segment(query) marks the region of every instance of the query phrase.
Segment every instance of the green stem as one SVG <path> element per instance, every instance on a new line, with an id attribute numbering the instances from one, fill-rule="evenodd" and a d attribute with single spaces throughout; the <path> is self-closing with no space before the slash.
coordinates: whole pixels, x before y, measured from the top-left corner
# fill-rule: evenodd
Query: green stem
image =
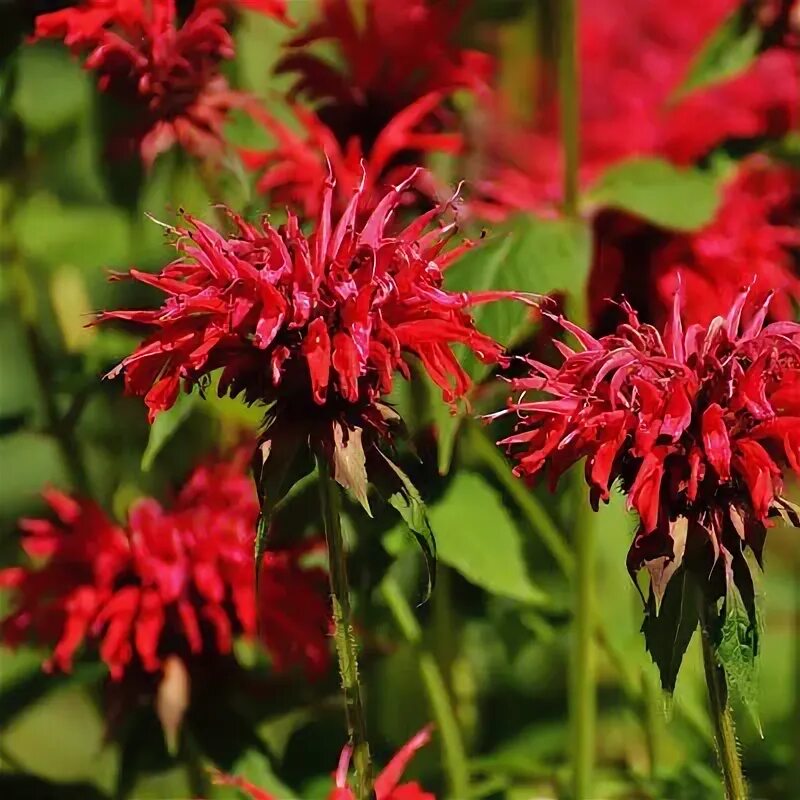
<path id="1" fill-rule="evenodd" d="M 525 485 L 522 481 L 514 476 L 507 461 L 499 449 L 490 439 L 487 434 L 476 425 L 470 425 L 469 449 L 495 477 L 503 488 L 517 505 L 565 575 L 569 576 L 574 572 L 575 560 L 561 533 L 544 507 Z"/>
<path id="2" fill-rule="evenodd" d="M 580 102 L 577 45 L 577 0 L 559 0 L 559 52 L 558 56 L 559 94 L 561 117 L 561 131 L 564 161 L 564 212 L 571 217 L 576 217 L 578 212 L 579 178 L 579 106 Z"/>
<path id="3" fill-rule="evenodd" d="M 572 800 L 585 800 L 591 796 L 592 778 L 595 755 L 596 688 L 594 632 L 594 577 L 595 555 L 592 511 L 587 498 L 582 472 L 575 471 L 576 487 L 575 550 L 576 566 L 573 578 L 575 599 L 571 670 L 570 714 L 572 761 Z"/>
<path id="4" fill-rule="evenodd" d="M 381 584 L 382 595 L 399 628 L 408 642 L 415 647 L 421 676 L 433 716 L 436 722 L 441 739 L 443 754 L 451 796 L 460 800 L 469 796 L 469 768 L 464 744 L 459 726 L 442 673 L 433 654 L 422 645 L 422 633 L 421 628 L 399 586 L 393 578 L 387 576 Z"/>
<path id="5" fill-rule="evenodd" d="M 334 635 L 344 698 L 348 734 L 353 750 L 353 758 L 356 780 L 356 800 L 370 800 L 374 797 L 370 753 L 366 730 L 366 723 L 358 672 L 357 645 L 351 619 L 350 596 L 340 518 L 340 494 L 337 484 L 331 477 L 325 453 L 318 453 L 317 458 L 320 497 L 329 561 L 329 574 L 335 631 Z"/>
<path id="6" fill-rule="evenodd" d="M 708 632 L 708 610 L 703 599 L 699 599 L 699 607 L 701 624 L 703 657 L 705 674 L 708 691 L 710 711 L 715 732 L 716 748 L 719 763 L 723 776 L 727 800 L 747 800 L 748 792 L 740 761 L 732 713 L 729 705 L 726 679 L 723 667 L 718 663 Z"/>

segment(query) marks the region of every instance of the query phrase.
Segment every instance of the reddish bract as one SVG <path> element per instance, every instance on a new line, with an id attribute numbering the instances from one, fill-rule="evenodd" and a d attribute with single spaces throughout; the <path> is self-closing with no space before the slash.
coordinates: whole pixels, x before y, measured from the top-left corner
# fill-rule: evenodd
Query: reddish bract
<path id="1" fill-rule="evenodd" d="M 244 452 L 235 461 L 198 466 L 168 509 L 149 497 L 133 504 L 125 527 L 115 523 L 92 501 L 74 499 L 52 489 L 44 494 L 58 520 L 31 519 L 22 521 L 25 551 L 39 566 L 11 568 L 0 572 L 0 584 L 12 590 L 14 611 L 1 623 L 4 641 L 12 645 L 29 640 L 54 647 L 45 668 L 70 671 L 75 654 L 84 646 L 96 648 L 116 681 L 124 678 L 128 671 L 159 672 L 170 655 L 179 657 L 191 670 L 193 663 L 231 652 L 234 636 L 256 637 L 259 632 L 278 672 L 299 665 L 311 676 L 318 675 L 329 665 L 329 613 L 324 572 L 318 568 L 304 568 L 301 561 L 309 546 L 266 553 L 259 583 L 260 617 L 257 621 L 252 539 L 259 508 L 251 478 L 247 474 Z"/>
<path id="2" fill-rule="evenodd" d="M 137 149 L 146 165 L 152 164 L 158 155 L 176 143 L 199 158 L 218 155 L 224 146 L 222 130 L 228 111 L 243 104 L 244 96 L 233 91 L 219 71 L 220 62 L 233 56 L 233 42 L 225 27 L 225 15 L 216 2 L 199 2 L 184 22 L 179 25 L 174 0 L 152 0 L 146 3 L 129 0 L 93 0 L 85 5 L 37 17 L 36 37 L 60 37 L 77 52 L 85 53 L 85 67 L 97 73 L 98 87 L 130 108 L 131 116 L 130 129 L 120 131 L 111 145 L 112 151 L 121 152 Z"/>
<path id="3" fill-rule="evenodd" d="M 509 407 L 520 417 L 516 432 L 503 441 L 517 460 L 516 473 L 530 477 L 546 466 L 552 483 L 575 462 L 586 459 L 586 477 L 593 503 L 609 499 L 609 489 L 616 479 L 642 521 L 629 555 L 631 572 L 669 557 L 679 561 L 692 549 L 714 565 L 722 553 L 728 564 L 748 544 L 760 559 L 768 516 L 780 508 L 783 472 L 789 468 L 800 474 L 800 324 L 779 321 L 763 328 L 768 299 L 746 326 L 739 323 L 749 294 L 743 290 L 725 317 L 715 317 L 707 326 L 691 325 L 684 333 L 677 294 L 663 336 L 654 327 L 641 323 L 629 304 L 621 303 L 628 320 L 612 334 L 598 339 L 562 318 L 559 323 L 579 341 L 578 351 L 558 343 L 565 360 L 558 369 L 530 360 L 531 376 L 515 381 L 516 390 L 545 393 L 545 399 L 523 396 Z M 680 544 L 671 532 L 678 519 L 687 520 L 689 539 Z"/>
<path id="4" fill-rule="evenodd" d="M 589 288 L 593 329 L 605 332 L 613 328 L 620 314 L 606 300 L 624 294 L 645 321 L 661 327 L 669 318 L 679 275 L 684 285 L 684 322 L 707 324 L 715 315 L 724 314 L 737 298 L 741 286 L 753 280 L 749 303 L 744 312 L 746 318 L 755 311 L 770 290 L 775 294 L 769 310 L 771 319 L 792 319 L 795 304 L 800 298 L 800 281 L 796 274 L 795 260 L 800 249 L 800 171 L 753 157 L 743 162 L 733 179 L 725 186 L 722 204 L 714 220 L 696 233 L 679 233 L 663 230 L 622 212 L 604 211 L 595 218 L 595 254 Z"/>
<path id="5" fill-rule="evenodd" d="M 105 312 L 99 318 L 143 322 L 157 330 L 111 374 L 124 371 L 128 392 L 144 396 L 151 418 L 174 404 L 183 381 L 189 387 L 219 368 L 219 395 L 243 393 L 247 402 L 274 402 L 306 422 L 355 417 L 376 428 L 382 424 L 375 402 L 392 390 L 394 372 L 409 375 L 403 353 L 416 355 L 449 402 L 465 394 L 470 381 L 450 348 L 457 343 L 465 344 L 487 363 L 500 358 L 501 347 L 475 329 L 468 307 L 495 298 L 498 293 L 453 293 L 442 289 L 443 273 L 463 249 L 443 250 L 455 231 L 453 224 L 426 232 L 427 227 L 445 210 L 441 207 L 417 218 L 396 234 L 387 229 L 408 182 L 387 193 L 363 221 L 356 220 L 363 187 L 355 192 L 339 219 L 331 215 L 334 187 L 327 184 L 315 232 L 307 238 L 294 214 L 277 230 L 266 220 L 252 225 L 229 211 L 238 231 L 228 238 L 200 221 L 187 216 L 188 227 L 174 229 L 179 258 L 156 275 L 132 270 L 131 277 L 160 289 L 168 298 L 157 310 Z"/>

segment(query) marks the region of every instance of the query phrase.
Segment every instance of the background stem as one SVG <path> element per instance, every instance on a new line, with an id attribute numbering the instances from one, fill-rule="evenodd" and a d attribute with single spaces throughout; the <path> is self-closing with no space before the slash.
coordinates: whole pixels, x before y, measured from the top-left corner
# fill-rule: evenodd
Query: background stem
<path id="1" fill-rule="evenodd" d="M 422 680 L 441 739 L 444 761 L 451 797 L 458 799 L 469 797 L 469 768 L 462 735 L 442 673 L 434 656 L 422 643 L 422 630 L 400 587 L 392 577 L 386 577 L 381 585 L 382 595 L 399 628 L 408 642 L 412 644 L 415 648 Z"/>
<path id="2" fill-rule="evenodd" d="M 707 626 L 708 613 L 704 601 L 700 599 L 700 612 L 704 668 L 708 691 L 710 711 L 715 732 L 716 750 L 725 785 L 726 800 L 746 800 L 748 793 L 740 761 L 732 713 L 728 701 L 728 694 L 724 669 L 718 663 L 709 636 Z"/>
<path id="3" fill-rule="evenodd" d="M 558 70 L 559 74 L 559 98 L 561 117 L 561 130 L 564 165 L 564 212 L 571 217 L 577 216 L 578 210 L 579 178 L 579 116 L 580 100 L 577 47 L 577 0 L 559 0 L 559 18 L 558 22 L 559 36 Z"/>
<path id="4" fill-rule="evenodd" d="M 338 486 L 331 477 L 324 452 L 317 455 L 320 500 L 329 559 L 329 574 L 335 630 L 334 635 L 344 698 L 348 735 L 353 748 L 353 758 L 356 780 L 356 800 L 371 800 L 373 793 L 370 754 L 366 731 L 366 723 L 358 672 L 357 646 L 352 624 L 349 588 L 340 518 L 340 496 Z"/>

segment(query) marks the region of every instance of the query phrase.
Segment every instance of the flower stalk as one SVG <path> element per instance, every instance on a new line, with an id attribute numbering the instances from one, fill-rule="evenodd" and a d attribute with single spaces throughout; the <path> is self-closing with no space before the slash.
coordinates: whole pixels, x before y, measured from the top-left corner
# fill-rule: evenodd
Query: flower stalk
<path id="1" fill-rule="evenodd" d="M 441 738 L 444 764 L 446 770 L 451 798 L 462 798 L 470 796 L 469 767 L 464 743 L 460 728 L 442 672 L 433 654 L 422 645 L 422 630 L 396 580 L 389 576 L 385 578 L 381 586 L 382 595 L 398 627 L 408 642 L 415 648 L 421 677 L 436 724 Z"/>
<path id="2" fill-rule="evenodd" d="M 366 720 L 358 672 L 357 645 L 352 625 L 349 585 L 346 564 L 346 557 L 341 529 L 339 488 L 330 473 L 328 463 L 324 453 L 317 453 L 320 498 L 329 562 L 329 574 L 334 624 L 334 636 L 344 699 L 348 734 L 353 750 L 357 800 L 371 800 L 374 796 L 370 753 L 366 730 Z"/>
<path id="3" fill-rule="evenodd" d="M 726 800 L 747 800 L 748 796 L 747 786 L 743 773 L 738 749 L 732 712 L 728 700 L 727 684 L 724 670 L 717 660 L 708 630 L 709 611 L 702 597 L 699 601 L 699 609 L 702 631 L 702 644 L 704 669 L 709 699 L 709 706 L 715 733 L 716 751 L 724 782 Z"/>

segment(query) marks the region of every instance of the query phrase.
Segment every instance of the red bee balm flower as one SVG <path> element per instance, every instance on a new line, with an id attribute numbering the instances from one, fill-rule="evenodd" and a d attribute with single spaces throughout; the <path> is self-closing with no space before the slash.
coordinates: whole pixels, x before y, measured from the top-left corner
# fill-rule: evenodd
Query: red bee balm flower
<path id="1" fill-rule="evenodd" d="M 177 143 L 198 157 L 211 157 L 223 147 L 222 128 L 229 110 L 243 104 L 244 96 L 231 90 L 219 70 L 220 61 L 233 57 L 233 42 L 224 26 L 225 15 L 216 2 L 198 2 L 183 24 L 177 24 L 175 0 L 115 0 L 94 0 L 77 7 L 37 17 L 36 32 L 37 37 L 63 37 L 66 44 L 79 52 L 87 52 L 85 67 L 97 73 L 99 87 L 131 108 L 134 127 L 112 143 L 115 150 L 138 149 L 144 162 L 149 166 L 160 153 Z"/>
<path id="2" fill-rule="evenodd" d="M 570 465 L 586 457 L 586 477 L 594 504 L 609 497 L 609 487 L 618 478 L 641 523 L 627 560 L 632 573 L 644 565 L 650 570 L 652 587 L 658 596 L 686 554 L 688 567 L 699 564 L 697 573 L 707 578 L 716 564 L 738 567 L 744 546 L 750 546 L 760 560 L 768 516 L 786 510 L 781 496 L 783 470 L 790 468 L 800 475 L 800 324 L 779 321 L 763 327 L 769 299 L 745 326 L 739 325 L 748 292 L 742 291 L 725 317 L 715 317 L 707 326 L 693 325 L 683 332 L 677 293 L 672 314 L 662 337 L 656 329 L 640 322 L 630 305 L 621 303 L 628 320 L 611 335 L 598 339 L 561 318 L 561 325 L 575 336 L 580 345 L 578 352 L 558 343 L 565 360 L 558 370 L 531 360 L 532 375 L 515 382 L 516 389 L 545 392 L 546 399 L 522 398 L 510 405 L 519 416 L 518 430 L 502 442 L 517 456 L 517 473 L 531 477 L 547 464 L 553 482 Z"/>
<path id="3" fill-rule="evenodd" d="M 36 568 L 11 568 L 0 572 L 0 584 L 12 590 L 14 611 L 2 622 L 3 639 L 11 645 L 29 639 L 55 646 L 45 668 L 70 671 L 74 655 L 83 644 L 95 645 L 115 680 L 122 679 L 131 668 L 158 673 L 172 655 L 189 665 L 212 654 L 230 654 L 234 635 L 255 637 L 258 627 L 277 671 L 300 665 L 312 676 L 327 668 L 329 615 L 323 571 L 317 568 L 304 569 L 300 561 L 307 547 L 266 553 L 259 583 L 261 619 L 257 621 L 252 535 L 259 509 L 243 451 L 234 461 L 197 467 L 169 510 L 150 498 L 134 503 L 125 527 L 115 524 L 93 501 L 77 500 L 53 490 L 44 493 L 58 520 L 29 519 L 20 524 L 26 535 L 23 546 L 30 557 L 43 562 Z"/>
<path id="4" fill-rule="evenodd" d="M 400 784 L 401 775 L 416 752 L 430 741 L 430 727 L 426 727 L 419 732 L 401 748 L 375 780 L 374 789 L 377 800 L 435 800 L 435 795 L 425 791 L 415 782 Z M 328 800 L 355 800 L 355 795 L 347 785 L 347 775 L 352 751 L 348 744 L 342 752 L 335 777 L 336 786 L 328 796 Z M 253 800 L 274 800 L 273 796 L 240 777 L 217 774 L 214 779 L 216 784 L 239 788 L 245 795 Z"/>
<path id="5" fill-rule="evenodd" d="M 794 304 L 800 297 L 800 284 L 794 263 L 800 248 L 800 231 L 797 227 L 800 196 L 800 171 L 758 158 L 745 160 L 725 190 L 723 202 L 714 220 L 696 233 L 679 233 L 663 230 L 622 212 L 605 211 L 595 219 L 595 256 L 589 288 L 593 328 L 609 331 L 609 318 L 619 316 L 604 299 L 624 294 L 645 321 L 660 327 L 670 316 L 673 296 L 680 276 L 685 286 L 684 322 L 707 324 L 713 316 L 725 313 L 734 301 L 742 285 L 753 278 L 754 282 L 744 319 L 754 312 L 770 290 L 775 292 L 769 315 L 776 320 L 794 318 Z"/>
<path id="6" fill-rule="evenodd" d="M 451 293 L 442 289 L 443 273 L 463 248 L 442 252 L 455 229 L 452 224 L 425 234 L 425 229 L 444 209 L 435 209 L 417 218 L 403 230 L 391 236 L 386 230 L 408 181 L 386 194 L 364 222 L 355 223 L 361 189 L 335 223 L 330 212 L 334 185 L 326 185 L 316 231 L 307 239 L 294 214 L 277 230 L 265 220 L 255 226 L 229 212 L 239 232 L 228 238 L 189 216 L 187 228 L 174 228 L 179 258 L 157 275 L 132 271 L 131 276 L 169 295 L 159 310 L 105 312 L 99 318 L 129 320 L 154 326 L 157 330 L 110 374 L 125 371 L 126 387 L 133 394 L 144 395 L 151 417 L 174 404 L 183 379 L 185 387 L 198 382 L 219 368 L 219 394 L 243 392 L 247 402 L 278 402 L 277 410 L 304 421 L 337 418 L 360 420 L 381 427 L 375 401 L 392 390 L 394 371 L 409 376 L 403 353 L 416 355 L 449 402 L 465 393 L 470 381 L 449 347 L 462 342 L 488 363 L 500 358 L 500 346 L 476 330 L 467 309 L 473 304 L 499 298 L 500 293 Z"/>

